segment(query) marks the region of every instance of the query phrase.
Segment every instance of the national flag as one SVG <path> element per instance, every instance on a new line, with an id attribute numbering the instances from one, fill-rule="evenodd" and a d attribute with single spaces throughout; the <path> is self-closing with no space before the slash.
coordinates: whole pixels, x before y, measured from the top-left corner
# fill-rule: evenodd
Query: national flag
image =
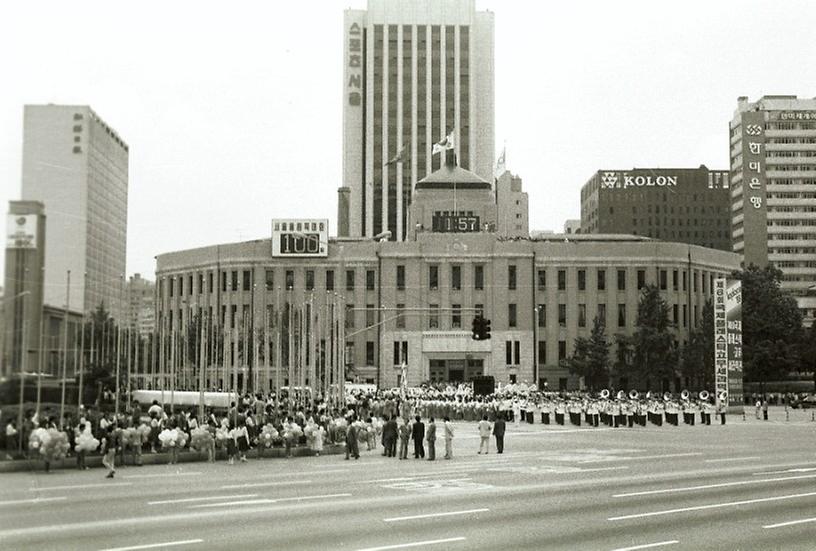
<path id="1" fill-rule="evenodd" d="M 454 138 L 455 130 L 451 130 L 449 134 L 440 142 L 433 145 L 432 154 L 436 154 L 446 150 L 454 149 L 455 145 Z"/>
<path id="2" fill-rule="evenodd" d="M 495 173 L 496 171 L 496 176 L 500 176 L 506 169 L 506 147 L 504 147 L 497 161 L 496 166 Z"/>

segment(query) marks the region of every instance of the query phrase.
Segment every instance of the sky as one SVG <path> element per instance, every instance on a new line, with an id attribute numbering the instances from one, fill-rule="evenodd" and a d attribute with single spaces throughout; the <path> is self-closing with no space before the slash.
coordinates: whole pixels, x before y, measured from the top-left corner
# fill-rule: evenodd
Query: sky
<path id="1" fill-rule="evenodd" d="M 342 185 L 342 20 L 344 8 L 365 8 L 366 0 L 277 2 L 145 1 L 138 2 L 36 0 L 1 3 L 0 11 L 0 203 L 20 198 L 23 105 L 49 103 L 90 105 L 130 145 L 127 271 L 153 277 L 156 254 L 200 246 L 269 237 L 271 218 L 329 218 L 332 235 L 336 232 L 336 189 Z M 580 217 L 580 188 L 596 170 L 640 167 L 728 167 L 728 127 L 739 97 L 781 94 L 816 97 L 816 41 L 813 34 L 816 2 L 735 0 L 669 2 L 643 1 L 575 1 L 565 2 L 476 0 L 477 9 L 495 12 L 495 111 L 497 155 L 506 146 L 507 169 L 520 176 L 530 197 L 530 230 L 560 230 L 565 220 Z"/>

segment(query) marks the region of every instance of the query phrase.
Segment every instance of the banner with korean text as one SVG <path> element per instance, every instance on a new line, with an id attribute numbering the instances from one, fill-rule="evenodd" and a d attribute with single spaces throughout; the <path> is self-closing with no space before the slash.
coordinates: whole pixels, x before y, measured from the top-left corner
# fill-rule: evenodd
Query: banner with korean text
<path id="1" fill-rule="evenodd" d="M 724 278 L 716 278 L 714 289 L 714 338 L 715 394 L 719 403 L 721 394 L 725 391 L 727 398 L 727 407 L 732 408 L 740 408 L 744 405 L 743 398 L 742 332 L 741 291 L 741 281 L 736 280 L 728 281 Z"/>

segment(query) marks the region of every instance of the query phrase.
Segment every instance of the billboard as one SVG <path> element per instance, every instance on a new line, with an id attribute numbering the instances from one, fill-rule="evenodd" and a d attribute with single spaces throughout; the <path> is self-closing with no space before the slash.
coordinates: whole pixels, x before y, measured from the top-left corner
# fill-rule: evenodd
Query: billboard
<path id="1" fill-rule="evenodd" d="M 715 394 L 719 404 L 721 393 L 726 393 L 728 407 L 741 407 L 743 403 L 742 329 L 741 322 L 741 280 L 728 281 L 724 278 L 716 278 L 714 282 L 714 342 Z"/>
<path id="2" fill-rule="evenodd" d="M 37 243 L 37 214 L 28 214 L 24 215 L 18 214 L 8 214 L 7 219 L 7 249 L 36 249 Z"/>
<path id="3" fill-rule="evenodd" d="M 328 219 L 272 219 L 272 257 L 328 257 Z"/>

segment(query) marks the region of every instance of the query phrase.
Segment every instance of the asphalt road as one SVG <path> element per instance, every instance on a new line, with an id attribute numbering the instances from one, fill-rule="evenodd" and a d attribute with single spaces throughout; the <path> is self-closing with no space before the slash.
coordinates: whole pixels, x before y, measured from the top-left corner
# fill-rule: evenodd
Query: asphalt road
<path id="1" fill-rule="evenodd" d="M 363 451 L 360 460 L 345 461 L 342 456 L 255 460 L 229 467 L 225 462 L 120 468 L 114 480 L 106 480 L 102 470 L 0 474 L 0 549 L 368 549 L 538 549 L 605 550 L 641 549 L 812 550 L 816 547 L 816 423 L 807 420 L 759 422 L 749 416 L 747 421 L 733 419 L 727 425 L 601 429 L 509 425 L 505 454 L 477 455 L 478 441 L 475 424 L 457 423 L 453 461 L 389 460 L 376 451 Z"/>

